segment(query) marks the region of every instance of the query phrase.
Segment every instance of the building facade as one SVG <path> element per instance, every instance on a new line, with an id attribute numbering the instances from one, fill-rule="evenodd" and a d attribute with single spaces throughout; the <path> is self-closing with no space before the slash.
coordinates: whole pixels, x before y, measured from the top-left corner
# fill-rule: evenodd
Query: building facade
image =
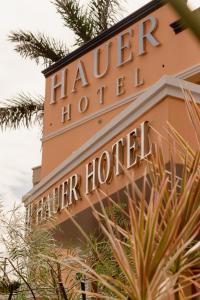
<path id="1" fill-rule="evenodd" d="M 189 89 L 196 100 L 200 102 L 200 49 L 199 44 L 188 29 L 184 27 L 178 16 L 174 12 L 170 6 L 159 0 L 154 0 L 149 3 L 98 36 L 48 68 L 43 72 L 46 80 L 44 119 L 44 127 L 42 141 L 42 165 L 34 169 L 34 185 L 32 189 L 23 199 L 26 209 L 28 227 L 32 223 L 41 224 L 54 217 L 56 225 L 58 229 L 56 237 L 64 246 L 69 243 L 80 243 L 80 237 L 76 228 L 72 223 L 69 217 L 68 211 L 88 233 L 95 225 L 87 198 L 94 204 L 98 204 L 99 199 L 94 191 L 100 189 L 104 191 L 98 196 L 103 200 L 108 195 L 117 198 L 127 184 L 127 178 L 123 168 L 129 172 L 134 172 L 135 180 L 139 180 L 143 175 L 147 157 L 151 155 L 152 145 L 158 143 L 160 135 L 167 138 L 166 125 L 169 121 L 188 141 L 193 147 L 197 147 L 193 138 L 192 127 L 186 112 L 183 89 Z M 164 154 L 166 163 L 170 160 L 167 145 Z"/>

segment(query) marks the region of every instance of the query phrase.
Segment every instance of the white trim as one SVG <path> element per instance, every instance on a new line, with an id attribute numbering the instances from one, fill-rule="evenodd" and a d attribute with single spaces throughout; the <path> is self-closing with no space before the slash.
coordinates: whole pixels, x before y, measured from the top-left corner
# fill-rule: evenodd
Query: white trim
<path id="1" fill-rule="evenodd" d="M 187 79 L 199 73 L 200 73 L 200 64 L 196 64 L 198 65 L 195 65 L 184 70 L 176 74 L 175 77 L 182 79 Z"/>
<path id="2" fill-rule="evenodd" d="M 93 154 L 104 145 L 135 121 L 141 116 L 157 104 L 162 101 L 165 97 L 170 96 L 184 100 L 183 88 L 190 90 L 197 102 L 200 102 L 200 86 L 174 77 L 165 75 L 144 93 L 138 97 L 137 101 L 132 102 L 129 106 L 114 118 L 104 127 L 99 131 L 76 151 L 74 152 L 64 161 L 49 174 L 38 183 L 28 194 L 23 197 L 23 201 L 27 204 L 51 187 L 51 186 Z"/>
<path id="3" fill-rule="evenodd" d="M 140 95 L 145 92 L 148 88 L 145 89 L 120 101 L 113 104 L 107 106 L 102 109 L 98 110 L 98 111 L 80 119 L 80 120 L 73 122 L 68 125 L 63 126 L 62 128 L 48 134 L 41 139 L 42 142 L 45 142 L 72 129 L 85 123 L 101 116 L 109 112 L 133 101 Z M 186 79 L 196 74 L 200 73 L 200 64 L 197 64 L 180 72 L 175 75 L 174 76 L 181 79 Z"/>

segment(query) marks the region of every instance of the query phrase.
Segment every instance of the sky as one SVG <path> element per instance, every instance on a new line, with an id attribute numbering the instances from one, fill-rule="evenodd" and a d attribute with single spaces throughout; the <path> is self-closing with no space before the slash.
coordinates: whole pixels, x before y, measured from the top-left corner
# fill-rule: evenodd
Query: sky
<path id="1" fill-rule="evenodd" d="M 0 102 L 15 96 L 20 92 L 29 92 L 34 95 L 39 94 L 44 95 L 44 87 L 45 81 L 41 72 L 43 69 L 42 65 L 38 66 L 33 62 L 23 59 L 14 51 L 13 46 L 7 39 L 9 32 L 21 29 L 36 32 L 41 31 L 73 45 L 73 35 L 71 31 L 64 28 L 61 18 L 57 14 L 55 9 L 50 0 L 5 0 L 1 6 L 0 15 Z M 19 204 L 23 195 L 31 189 L 32 185 L 32 167 L 37 166 L 41 164 L 41 129 L 36 126 L 29 130 L 25 129 L 0 131 L 0 198 L 7 210 L 11 210 L 15 203 Z M 124 16 L 128 15 L 149 1 L 150 0 L 126 0 Z M 199 4 L 200 0 L 188 1 L 195 9 Z"/>

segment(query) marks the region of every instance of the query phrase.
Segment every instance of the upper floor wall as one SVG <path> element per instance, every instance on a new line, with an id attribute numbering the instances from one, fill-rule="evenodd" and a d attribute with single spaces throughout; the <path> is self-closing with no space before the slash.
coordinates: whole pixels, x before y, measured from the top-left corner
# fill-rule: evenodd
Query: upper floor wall
<path id="1" fill-rule="evenodd" d="M 42 160 L 41 179 L 46 176 L 84 143 L 103 127 L 132 101 L 137 101 L 138 96 L 165 74 L 175 75 L 195 65 L 200 64 L 200 50 L 199 45 L 188 29 L 176 34 L 174 30 L 172 24 L 179 19 L 169 5 L 163 5 L 159 0 L 154 0 L 142 8 L 82 47 L 73 52 L 68 56 L 45 71 L 46 81 L 44 120 L 44 135 L 42 141 Z"/>

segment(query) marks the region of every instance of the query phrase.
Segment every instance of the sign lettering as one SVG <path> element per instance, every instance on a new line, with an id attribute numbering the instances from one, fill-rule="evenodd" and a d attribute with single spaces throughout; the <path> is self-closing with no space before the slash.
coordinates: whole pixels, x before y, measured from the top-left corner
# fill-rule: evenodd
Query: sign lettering
<path id="1" fill-rule="evenodd" d="M 69 207 L 78 201 L 82 199 L 83 195 L 81 193 L 88 195 L 97 189 L 102 185 L 110 183 L 114 177 L 123 174 L 123 170 L 135 167 L 151 154 L 151 148 L 148 135 L 149 129 L 149 124 L 147 120 L 134 129 L 125 136 L 120 139 L 112 145 L 111 150 L 105 150 L 100 156 L 95 158 L 85 166 L 85 188 L 82 184 L 82 178 L 78 173 L 71 176 L 58 186 L 53 189 L 49 194 L 38 201 L 36 210 L 37 214 L 36 220 L 38 223 L 47 219 L 61 210 Z"/>

